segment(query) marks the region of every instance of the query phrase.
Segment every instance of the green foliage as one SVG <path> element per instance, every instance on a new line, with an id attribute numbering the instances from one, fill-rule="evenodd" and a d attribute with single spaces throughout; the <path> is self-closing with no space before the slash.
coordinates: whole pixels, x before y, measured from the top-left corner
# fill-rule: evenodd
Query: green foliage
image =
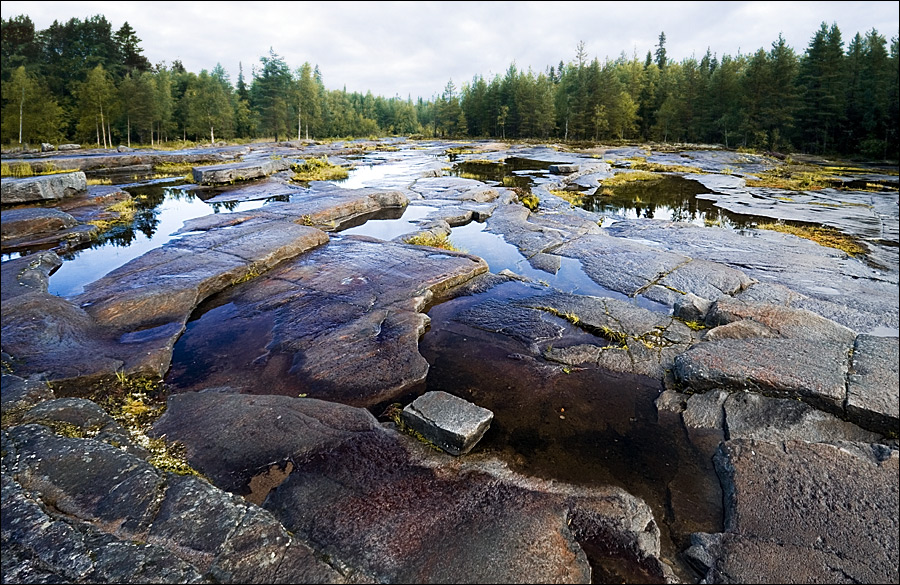
<path id="1" fill-rule="evenodd" d="M 331 164 L 325 156 L 320 159 L 314 158 L 307 159 L 304 163 L 295 163 L 291 165 L 291 170 L 295 173 L 292 180 L 300 182 L 337 180 L 346 179 L 349 175 L 349 171 L 341 166 Z"/>
<path id="2" fill-rule="evenodd" d="M 178 60 L 149 67 L 136 32 L 127 22 L 117 29 L 101 15 L 54 24 L 38 31 L 28 16 L 3 19 L 2 76 L 2 142 L 77 141 L 107 147 L 134 141 L 160 147 L 174 140 L 317 139 L 391 134 L 421 137 L 528 139 L 601 142 L 627 140 L 717 143 L 766 151 L 858 154 L 877 159 L 897 159 L 900 136 L 900 51 L 896 37 L 888 41 L 874 29 L 854 35 L 846 46 L 837 24 L 822 23 L 803 52 L 795 52 L 780 35 L 771 45 L 745 54 L 717 56 L 714 46 L 701 58 L 674 59 L 667 53 L 665 32 L 645 58 L 591 59 L 580 43 L 573 60 L 537 72 L 510 65 L 506 72 L 487 80 L 476 72 L 471 82 L 457 85 L 451 79 L 432 100 L 374 96 L 370 93 L 326 89 L 319 68 L 307 62 L 294 70 L 272 49 L 260 59 L 251 80 L 245 80 L 242 66 L 235 86 L 219 64 L 209 72 L 189 73 Z"/>

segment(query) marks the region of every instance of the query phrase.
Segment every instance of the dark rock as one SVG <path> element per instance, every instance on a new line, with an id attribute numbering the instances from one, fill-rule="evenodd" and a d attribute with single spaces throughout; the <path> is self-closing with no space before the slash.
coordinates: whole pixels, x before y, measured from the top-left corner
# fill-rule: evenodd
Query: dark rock
<path id="1" fill-rule="evenodd" d="M 2 381 L 0 387 L 0 402 L 2 408 L 4 427 L 7 423 L 7 417 L 15 417 L 18 421 L 24 412 L 36 404 L 54 398 L 54 393 L 46 381 L 37 376 L 27 379 L 7 373 L 2 373 Z"/>
<path id="2" fill-rule="evenodd" d="M 418 340 L 424 332 L 429 317 L 420 312 L 433 295 L 439 295 L 488 270 L 483 260 L 465 254 L 348 235 L 279 268 L 227 296 L 237 313 L 225 323 L 199 322 L 193 327 L 199 340 L 204 334 L 234 338 L 246 331 L 267 331 L 242 350 L 241 355 L 216 367 L 213 378 L 203 380 L 202 386 L 231 385 L 252 393 L 302 394 L 357 406 L 372 405 L 388 399 L 424 380 L 429 365 L 418 351 Z M 189 352 L 194 338 L 189 335 L 181 340 Z M 190 379 L 190 372 L 175 371 L 172 376 L 186 375 Z"/>
<path id="3" fill-rule="evenodd" d="M 308 545 L 292 537 L 270 514 L 195 477 L 164 474 L 141 459 L 96 440 L 58 437 L 40 425 L 26 425 L 4 430 L 4 450 L 14 448 L 19 457 L 13 467 L 3 472 L 3 518 L 4 580 L 11 575 L 58 575 L 67 580 L 112 580 L 118 582 L 181 582 L 208 581 L 241 583 L 288 582 L 341 582 L 342 576 L 318 559 Z"/>
<path id="4" fill-rule="evenodd" d="M 845 377 L 848 367 L 848 349 L 834 344 L 792 339 L 754 339 L 740 340 L 726 339 L 719 341 L 700 343 L 674 359 L 674 372 L 677 379 L 695 392 L 702 392 L 710 389 L 749 390 L 778 397 L 800 398 L 828 411 L 842 413 L 845 399 Z"/>
<path id="5" fill-rule="evenodd" d="M 10 178 L 5 178 L 2 183 L 2 196 L 0 200 L 4 205 L 37 201 L 62 199 L 86 191 L 87 187 L 85 174 L 81 172 L 71 172 L 36 176 L 18 179 Z"/>
<path id="6" fill-rule="evenodd" d="M 702 567 L 709 567 L 704 578 L 706 582 L 750 582 L 893 583 L 898 581 L 898 533 L 898 451 L 876 450 L 864 443 L 847 443 L 842 446 L 794 441 L 781 444 L 748 440 L 726 442 L 715 460 L 725 491 L 725 533 L 696 539 L 689 555 Z"/>
<path id="7" fill-rule="evenodd" d="M 570 174 L 575 173 L 579 171 L 579 165 L 569 164 L 553 164 L 548 167 L 549 172 L 555 174 Z"/>
<path id="8" fill-rule="evenodd" d="M 847 388 L 847 415 L 866 427 L 896 436 L 900 433 L 900 422 L 898 422 L 898 398 L 900 391 L 898 384 L 898 349 L 900 345 L 897 337 L 877 337 L 861 334 L 856 340 Z"/>
<path id="9" fill-rule="evenodd" d="M 401 416 L 405 424 L 452 455 L 462 455 L 468 453 L 482 437 L 488 429 L 493 418 L 493 413 L 470 402 L 442 391 L 431 391 L 419 397 L 403 409 Z"/>
<path id="10" fill-rule="evenodd" d="M 18 208 L 3 212 L 0 224 L 0 237 L 4 242 L 29 236 L 51 232 L 57 232 L 75 226 L 78 222 L 72 215 L 52 208 Z"/>
<path id="11" fill-rule="evenodd" d="M 723 406 L 730 393 L 722 390 L 712 390 L 701 394 L 693 394 L 687 401 L 686 408 L 682 414 L 685 425 L 691 428 L 703 428 L 724 430 L 725 424 L 725 417 Z"/>
<path id="12" fill-rule="evenodd" d="M 252 478 L 274 464 L 284 465 L 289 461 L 304 461 L 316 453 L 330 450 L 362 433 L 372 433 L 380 425 L 367 410 L 314 399 L 283 396 L 256 396 L 204 392 L 179 394 L 170 396 L 165 414 L 154 425 L 151 434 L 186 444 L 189 464 L 205 473 L 215 485 L 232 492 L 247 493 Z"/>

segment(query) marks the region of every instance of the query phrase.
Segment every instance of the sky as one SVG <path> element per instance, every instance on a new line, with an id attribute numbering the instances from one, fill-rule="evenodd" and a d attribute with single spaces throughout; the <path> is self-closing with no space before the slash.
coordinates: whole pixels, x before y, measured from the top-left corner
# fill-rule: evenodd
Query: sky
<path id="1" fill-rule="evenodd" d="M 151 64 L 180 60 L 188 70 L 197 73 L 221 64 L 236 83 L 240 63 L 248 83 L 254 67 L 272 50 L 295 71 L 305 62 L 319 66 L 326 87 L 389 97 L 429 99 L 441 93 L 451 79 L 458 90 L 478 74 L 488 80 L 505 73 L 513 62 L 522 71 L 542 72 L 552 65 L 573 61 L 580 41 L 589 59 L 617 59 L 622 53 L 642 59 L 657 45 L 660 32 L 665 32 L 668 59 L 678 61 L 693 56 L 700 60 L 708 49 L 717 56 L 751 54 L 762 48 L 768 50 L 780 33 L 799 56 L 822 23 L 838 25 L 846 45 L 857 32 L 864 34 L 874 28 L 890 42 L 900 27 L 900 2 L 805 1 L 703 2 L 306 2 L 22 1 L 4 0 L 0 5 L 3 20 L 25 13 L 40 31 L 54 23 L 103 14 L 116 31 L 126 20 L 134 29 Z"/>

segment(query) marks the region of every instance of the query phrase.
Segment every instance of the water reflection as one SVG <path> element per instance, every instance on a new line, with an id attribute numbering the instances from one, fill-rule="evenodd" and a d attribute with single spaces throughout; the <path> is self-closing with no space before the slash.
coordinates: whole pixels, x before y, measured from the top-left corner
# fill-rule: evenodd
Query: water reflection
<path id="1" fill-rule="evenodd" d="M 654 219 L 690 223 L 702 226 L 719 226 L 739 229 L 749 227 L 758 222 L 759 218 L 752 216 L 733 213 L 715 206 L 714 202 L 698 198 L 697 195 L 710 192 L 708 188 L 696 181 L 673 175 L 661 175 L 658 179 L 643 181 L 635 181 L 611 188 L 601 187 L 591 194 L 582 195 L 579 207 L 605 216 L 620 219 Z"/>
<path id="2" fill-rule="evenodd" d="M 181 187 L 158 185 L 128 186 L 137 208 L 133 222 L 112 226 L 87 247 L 60 254 L 64 264 L 50 277 L 49 292 L 62 297 L 70 297 L 83 292 L 85 286 L 133 259 L 170 241 L 186 220 L 224 211 L 242 211 L 261 207 L 266 201 L 206 203 L 195 194 Z"/>

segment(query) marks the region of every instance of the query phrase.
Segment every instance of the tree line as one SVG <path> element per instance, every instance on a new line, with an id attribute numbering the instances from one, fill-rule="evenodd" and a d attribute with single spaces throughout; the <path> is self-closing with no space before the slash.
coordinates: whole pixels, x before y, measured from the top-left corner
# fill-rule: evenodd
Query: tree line
<path id="1" fill-rule="evenodd" d="M 487 79 L 478 74 L 458 89 L 452 80 L 430 99 L 392 98 L 325 88 L 320 70 L 308 62 L 293 70 L 273 49 L 252 66 L 248 80 L 241 65 L 234 84 L 221 64 L 197 74 L 186 70 L 180 62 L 152 64 L 145 57 L 135 30 L 126 22 L 117 30 L 101 15 L 58 23 L 38 32 L 27 15 L 2 20 L 2 140 L 3 144 L 76 141 L 108 147 L 124 143 L 156 144 L 176 140 L 273 139 L 352 137 L 393 134 L 461 138 L 544 139 L 575 141 L 637 140 L 667 142 L 704 142 L 774 151 L 853 154 L 898 159 L 898 119 L 900 115 L 900 53 L 896 36 L 889 42 L 874 29 L 854 36 L 846 46 L 838 26 L 822 23 L 801 55 L 788 46 L 781 35 L 766 49 L 747 54 L 717 56 L 708 49 L 699 61 L 694 56 L 678 61 L 668 59 L 664 32 L 644 58 L 622 54 L 615 60 L 590 59 L 579 42 L 574 59 L 538 72 L 520 70 L 513 62 L 504 74 Z"/>

